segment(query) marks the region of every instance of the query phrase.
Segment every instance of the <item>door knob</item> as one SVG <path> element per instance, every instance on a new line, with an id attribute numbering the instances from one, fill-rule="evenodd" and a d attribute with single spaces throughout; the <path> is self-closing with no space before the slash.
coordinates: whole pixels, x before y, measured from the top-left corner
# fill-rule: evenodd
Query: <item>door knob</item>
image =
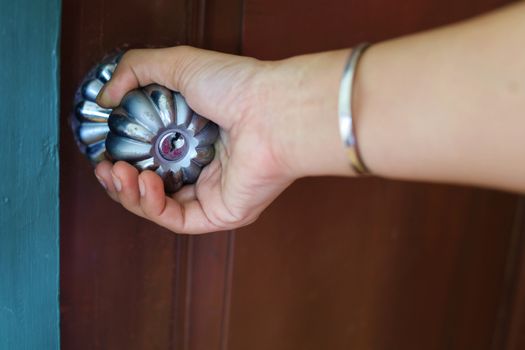
<path id="1" fill-rule="evenodd" d="M 141 171 L 148 169 L 156 172 L 163 180 L 166 192 L 171 193 L 176 191 L 186 184 L 195 183 L 203 167 L 214 159 L 214 145 L 219 133 L 218 125 L 193 112 L 181 94 L 156 84 L 133 90 L 126 94 L 117 108 L 108 110 L 96 104 L 96 97 L 105 83 L 110 80 L 121 55 L 104 60 L 89 72 L 75 94 L 75 107 L 71 122 L 77 144 L 82 151 L 94 165 L 103 160 L 115 161 L 122 160 L 131 164 Z"/>

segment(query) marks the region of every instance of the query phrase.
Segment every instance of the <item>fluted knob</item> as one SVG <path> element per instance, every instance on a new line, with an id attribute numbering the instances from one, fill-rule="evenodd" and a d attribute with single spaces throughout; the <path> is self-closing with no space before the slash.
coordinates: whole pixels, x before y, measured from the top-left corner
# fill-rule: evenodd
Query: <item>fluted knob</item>
<path id="1" fill-rule="evenodd" d="M 101 107 L 96 102 L 96 98 L 102 87 L 111 78 L 118 61 L 118 55 L 105 60 L 90 71 L 76 93 L 75 100 L 75 111 L 71 119 L 72 125 L 79 148 L 94 164 L 106 159 L 114 162 L 120 160 L 127 161 L 141 171 L 147 169 L 155 171 L 162 177 L 167 192 L 175 192 L 185 184 L 195 183 L 203 167 L 212 161 L 214 156 L 214 145 L 219 133 L 218 126 L 191 110 L 181 94 L 156 84 L 133 90 L 125 95 L 119 106 L 112 110 Z"/>

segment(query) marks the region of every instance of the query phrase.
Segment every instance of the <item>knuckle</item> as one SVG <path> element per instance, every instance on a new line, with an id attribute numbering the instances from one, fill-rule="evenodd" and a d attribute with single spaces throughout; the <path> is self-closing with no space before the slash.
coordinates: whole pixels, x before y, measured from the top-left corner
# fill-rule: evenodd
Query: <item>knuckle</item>
<path id="1" fill-rule="evenodd" d="M 128 193 L 125 192 L 127 191 L 122 191 L 119 195 L 120 202 L 123 207 L 127 210 L 136 214 L 140 212 L 140 207 L 138 201 L 134 198 L 132 194 Z"/>
<path id="2" fill-rule="evenodd" d="M 119 65 L 125 63 L 127 63 L 131 60 L 138 56 L 143 49 L 129 49 L 131 50 L 127 50 L 122 56 L 119 62 Z"/>
<path id="3" fill-rule="evenodd" d="M 187 45 L 179 45 L 174 47 L 173 48 L 173 53 L 177 55 L 186 53 L 190 52 L 193 48 L 191 46 Z"/>
<path id="4" fill-rule="evenodd" d="M 118 196 L 117 197 L 114 193 L 108 192 L 108 196 L 114 201 L 118 203 L 120 203 Z"/>
<path id="5" fill-rule="evenodd" d="M 139 204 L 146 217 L 153 221 L 157 222 L 161 219 L 165 209 L 165 202 L 158 202 L 154 203 L 153 201 L 143 200 L 141 200 Z"/>
<path id="6" fill-rule="evenodd" d="M 113 165 L 113 171 L 119 172 L 125 167 L 125 163 L 122 161 L 118 161 L 114 164 Z"/>
<path id="7" fill-rule="evenodd" d="M 157 210 L 156 210 L 146 203 L 141 203 L 140 206 L 142 210 L 147 218 L 153 221 L 156 221 L 160 216 L 160 212 Z"/>
<path id="8" fill-rule="evenodd" d="M 130 49 L 124 53 L 118 62 L 117 67 L 113 75 L 112 81 L 113 80 L 117 79 L 121 74 L 133 69 L 137 64 L 143 55 L 145 50 L 146 49 Z"/>

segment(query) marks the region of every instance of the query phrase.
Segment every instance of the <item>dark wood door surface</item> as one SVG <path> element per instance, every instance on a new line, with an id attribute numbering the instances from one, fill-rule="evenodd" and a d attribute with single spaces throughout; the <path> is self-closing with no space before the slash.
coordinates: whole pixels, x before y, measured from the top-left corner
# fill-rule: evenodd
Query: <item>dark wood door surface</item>
<path id="1" fill-rule="evenodd" d="M 90 164 L 76 151 L 67 122 L 73 93 L 83 74 L 102 56 L 118 46 L 165 46 L 183 43 L 267 59 L 277 59 L 303 53 L 351 46 L 365 39 L 374 42 L 462 19 L 506 3 L 502 0 L 437 1 L 433 0 L 400 2 L 327 0 L 203 0 L 109 1 L 63 0 L 62 54 L 61 237 L 61 290 L 62 348 L 67 349 L 503 349 L 522 349 L 525 345 L 525 269 L 523 265 L 524 203 L 518 196 L 495 191 L 452 186 L 409 183 L 370 178 L 357 180 L 330 178 L 301 180 L 289 188 L 253 225 L 236 231 L 191 237 L 172 234 L 131 215 L 107 198 L 96 182 Z"/>
<path id="2" fill-rule="evenodd" d="M 504 276 L 513 252 L 517 198 L 512 195 L 490 191 L 440 185 L 427 185 L 380 180 L 308 179 L 296 183 L 253 225 L 237 232 L 232 296 L 230 343 L 232 349 L 274 349 L 477 349 L 502 348 L 502 302 L 508 292 Z M 391 2 L 379 0 L 357 1 L 246 0 L 243 43 L 243 53 L 265 59 L 278 59 L 292 55 L 351 46 L 364 40 L 379 41 L 463 19 L 501 5 L 507 1 L 417 1 Z"/>

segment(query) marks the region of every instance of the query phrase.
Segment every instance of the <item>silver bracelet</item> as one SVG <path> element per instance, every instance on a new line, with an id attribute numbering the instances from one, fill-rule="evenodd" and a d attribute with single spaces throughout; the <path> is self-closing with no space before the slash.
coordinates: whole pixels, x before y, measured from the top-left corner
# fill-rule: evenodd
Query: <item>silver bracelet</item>
<path id="1" fill-rule="evenodd" d="M 360 154 L 355 133 L 355 127 L 352 110 L 352 100 L 353 88 L 358 62 L 363 53 L 370 45 L 367 43 L 362 43 L 353 48 L 344 70 L 339 93 L 339 125 L 341 137 L 348 157 L 351 165 L 353 169 L 357 174 L 362 175 L 370 173 Z"/>

